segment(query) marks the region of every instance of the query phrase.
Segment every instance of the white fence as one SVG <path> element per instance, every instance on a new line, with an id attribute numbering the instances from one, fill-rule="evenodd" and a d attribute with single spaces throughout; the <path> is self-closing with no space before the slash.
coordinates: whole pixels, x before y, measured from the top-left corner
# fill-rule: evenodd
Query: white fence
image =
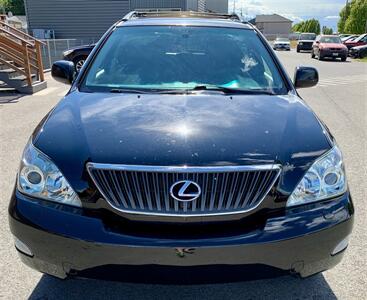
<path id="1" fill-rule="evenodd" d="M 54 62 L 63 58 L 63 52 L 71 48 L 83 45 L 88 45 L 97 42 L 97 40 L 83 39 L 48 39 L 42 41 L 46 44 L 42 48 L 42 57 L 45 70 L 50 69 L 53 63 Z"/>

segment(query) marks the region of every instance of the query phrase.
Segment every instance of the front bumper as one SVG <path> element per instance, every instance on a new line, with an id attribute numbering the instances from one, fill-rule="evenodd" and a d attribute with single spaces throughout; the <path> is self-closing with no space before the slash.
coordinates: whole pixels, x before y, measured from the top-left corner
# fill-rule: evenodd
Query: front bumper
<path id="1" fill-rule="evenodd" d="M 301 42 L 303 43 L 298 43 L 297 45 L 297 49 L 300 51 L 311 51 L 313 47 L 313 43 L 305 43 Z"/>
<path id="2" fill-rule="evenodd" d="M 348 52 L 346 51 L 335 51 L 328 49 L 322 49 L 321 52 L 321 56 L 324 57 L 339 58 L 343 58 L 348 56 Z"/>
<path id="3" fill-rule="evenodd" d="M 100 219 L 84 215 L 82 210 L 31 199 L 15 191 L 9 207 L 9 221 L 12 234 L 29 247 L 33 254 L 29 256 L 20 252 L 21 260 L 29 266 L 42 272 L 62 278 L 74 275 L 85 276 L 89 270 L 111 266 L 120 266 L 129 270 L 146 266 L 156 266 L 175 267 L 176 271 L 199 266 L 206 267 L 210 266 L 235 267 L 239 265 L 264 266 L 306 277 L 333 267 L 342 259 L 344 249 L 334 255 L 330 255 L 338 244 L 351 234 L 354 210 L 349 193 L 332 200 L 286 211 L 282 217 L 269 218 L 263 228 L 242 234 L 220 236 L 209 238 L 168 238 L 159 238 L 159 232 L 154 236 L 137 236 L 109 231 Z"/>
<path id="4" fill-rule="evenodd" d="M 274 45 L 273 48 L 275 50 L 290 50 L 290 45 Z"/>

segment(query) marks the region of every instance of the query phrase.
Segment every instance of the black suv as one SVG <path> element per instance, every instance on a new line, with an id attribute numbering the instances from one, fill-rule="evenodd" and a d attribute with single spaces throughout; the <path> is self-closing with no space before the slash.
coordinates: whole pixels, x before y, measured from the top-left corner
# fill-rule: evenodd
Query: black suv
<path id="1" fill-rule="evenodd" d="M 313 44 L 316 38 L 316 34 L 312 33 L 301 33 L 297 42 L 297 52 L 304 51 L 311 51 L 313 46 Z"/>
<path id="2" fill-rule="evenodd" d="M 89 45 L 84 45 L 72 48 L 67 50 L 63 52 L 63 59 L 66 60 L 72 61 L 74 63 L 76 71 L 79 72 L 84 64 L 87 58 L 95 46 L 95 44 L 91 44 Z"/>
<path id="3" fill-rule="evenodd" d="M 258 30 L 235 15 L 184 12 L 146 13 L 132 12 L 106 32 L 89 56 L 77 79 L 73 62 L 60 61 L 53 64 L 52 73 L 55 79 L 72 84 L 70 91 L 38 125 L 25 148 L 9 208 L 11 230 L 15 238 L 15 245 L 24 263 L 40 271 L 62 278 L 70 276 L 101 276 L 131 274 L 138 270 L 138 278 L 150 273 L 150 282 L 163 277 L 163 271 L 173 271 L 173 279 L 181 278 L 188 271 L 204 268 L 209 277 L 214 267 L 224 270 L 254 269 L 281 272 L 288 272 L 306 277 L 333 267 L 341 260 L 352 229 L 354 211 L 346 180 L 342 155 L 332 135 L 297 93 L 296 88 L 315 86 L 318 81 L 318 72 L 312 67 L 297 67 L 293 83 L 288 77 L 270 46 Z M 255 273 L 239 273 L 243 277 Z M 139 272 L 148 266 L 148 273 Z"/>

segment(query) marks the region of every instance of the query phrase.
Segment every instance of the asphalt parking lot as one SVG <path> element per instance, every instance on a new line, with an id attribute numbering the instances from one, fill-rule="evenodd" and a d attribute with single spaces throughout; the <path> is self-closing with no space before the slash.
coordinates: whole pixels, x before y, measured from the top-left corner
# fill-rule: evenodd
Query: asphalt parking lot
<path id="1" fill-rule="evenodd" d="M 341 62 L 312 60 L 309 53 L 298 53 L 293 52 L 277 52 L 291 77 L 297 65 L 310 65 L 318 68 L 320 75 L 320 84 L 314 88 L 300 90 L 300 94 L 332 131 L 344 153 L 349 183 L 356 208 L 356 216 L 354 232 L 347 252 L 342 263 L 335 268 L 322 274 L 303 280 L 287 276 L 274 279 L 207 285 L 151 285 L 75 279 L 63 281 L 36 272 L 23 265 L 18 258 L 8 226 L 7 213 L 8 200 L 12 191 L 16 172 L 23 147 L 36 124 L 59 100 L 65 93 L 68 87 L 55 82 L 47 75 L 49 88 L 33 96 L 5 95 L 0 94 L 0 222 L 0 299 L 92 299 L 96 298 L 153 299 L 311 299 L 367 299 L 367 147 L 367 63 L 353 61 Z"/>

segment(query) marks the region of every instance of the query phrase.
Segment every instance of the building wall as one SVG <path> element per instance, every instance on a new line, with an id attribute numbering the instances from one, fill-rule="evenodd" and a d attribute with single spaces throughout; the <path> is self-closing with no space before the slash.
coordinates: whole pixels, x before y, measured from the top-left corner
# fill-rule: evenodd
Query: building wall
<path id="1" fill-rule="evenodd" d="M 228 13 L 228 0 L 206 0 L 206 10 L 212 11 L 213 12 L 224 13 L 224 14 Z"/>
<path id="2" fill-rule="evenodd" d="M 276 23 L 278 22 L 274 22 L 258 23 L 257 21 L 256 26 L 263 34 L 274 34 L 285 35 L 290 34 L 291 30 L 292 23 L 290 22 L 282 22 Z"/>
<path id="3" fill-rule="evenodd" d="M 144 9 L 155 8 L 159 9 L 166 8 L 180 8 L 181 10 L 185 10 L 186 8 L 186 0 L 131 0 L 131 10 L 138 9 Z M 197 2 L 197 0 L 193 1 Z"/>
<path id="4" fill-rule="evenodd" d="M 198 1 L 196 0 L 187 0 L 186 3 L 185 10 L 190 11 L 188 10 L 196 11 L 198 6 Z"/>
<path id="5" fill-rule="evenodd" d="M 98 38 L 115 22 L 121 18 L 130 11 L 130 0 L 38 0 L 25 0 L 27 17 L 30 34 L 35 29 L 51 29 L 55 30 L 55 35 L 57 39 L 69 38 L 80 38 L 85 40 Z"/>
<path id="6" fill-rule="evenodd" d="M 55 37 L 58 39 L 82 39 L 86 42 L 96 40 L 114 23 L 120 19 L 128 12 L 135 9 L 144 9 L 155 8 L 159 9 L 166 8 L 178 8 L 185 10 L 205 11 L 207 2 L 211 10 L 218 12 L 228 6 L 228 0 L 25 0 L 29 32 L 32 33 L 34 29 L 50 29 L 55 31 Z"/>

